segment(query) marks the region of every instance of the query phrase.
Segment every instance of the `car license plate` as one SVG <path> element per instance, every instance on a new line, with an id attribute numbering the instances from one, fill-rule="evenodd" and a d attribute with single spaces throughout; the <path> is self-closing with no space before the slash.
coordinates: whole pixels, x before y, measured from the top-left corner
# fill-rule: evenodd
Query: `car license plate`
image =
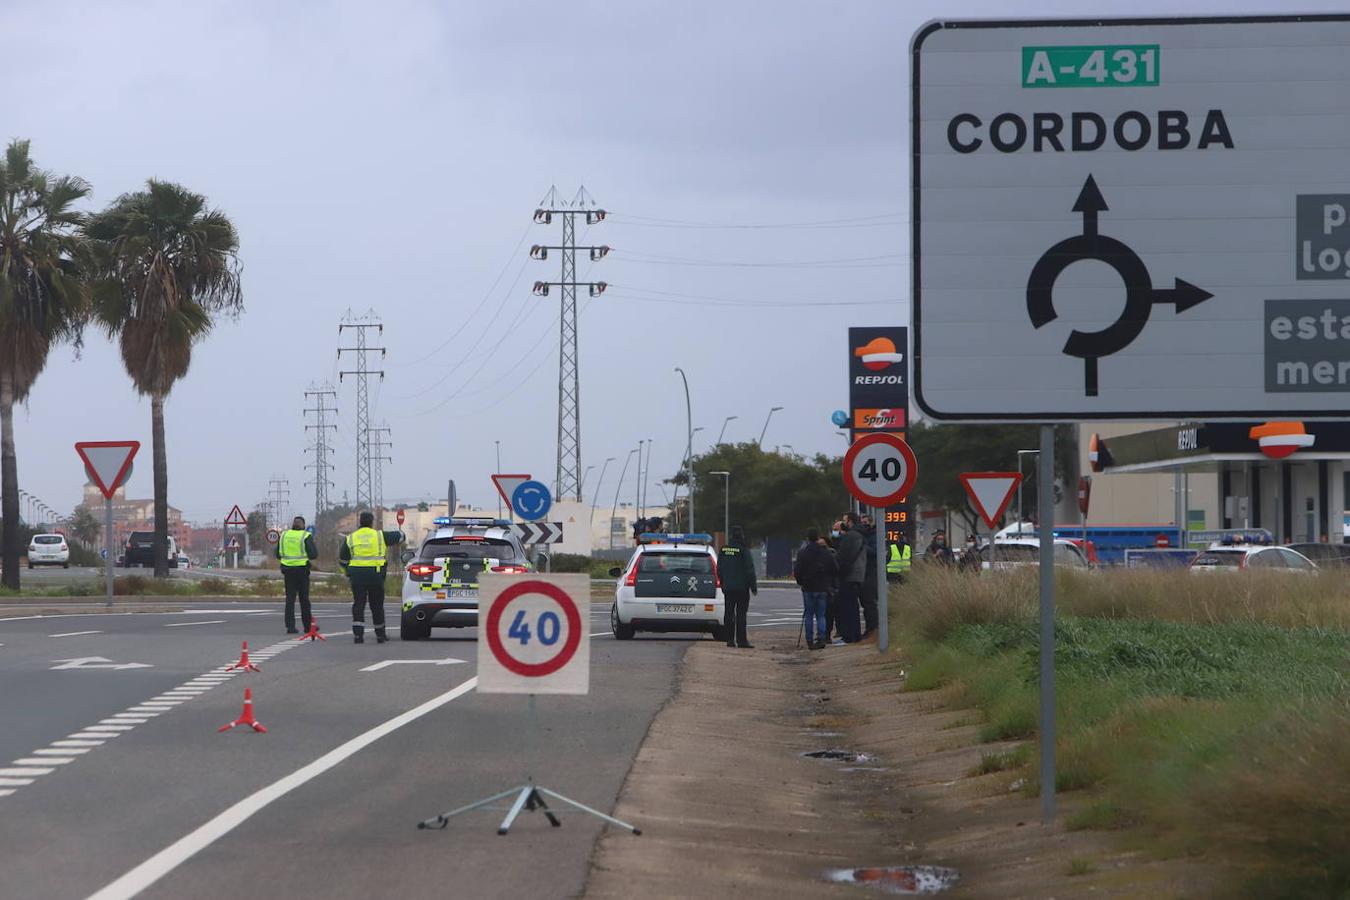
<path id="1" fill-rule="evenodd" d="M 692 613 L 695 608 L 693 604 L 661 604 L 657 603 L 656 608 L 657 613 Z"/>
<path id="2" fill-rule="evenodd" d="M 456 599 L 476 599 L 478 593 L 476 589 L 460 588 L 462 589 L 452 589 L 448 592 L 450 597 Z"/>

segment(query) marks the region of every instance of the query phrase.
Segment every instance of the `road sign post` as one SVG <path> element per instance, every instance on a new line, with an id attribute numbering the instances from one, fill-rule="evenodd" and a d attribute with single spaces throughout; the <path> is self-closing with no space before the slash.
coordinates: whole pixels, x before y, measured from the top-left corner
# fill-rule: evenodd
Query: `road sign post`
<path id="1" fill-rule="evenodd" d="M 850 447 L 843 460 L 843 476 L 848 492 L 864 506 L 873 508 L 874 525 L 877 529 L 878 649 L 883 653 L 889 649 L 889 589 L 884 594 L 881 587 L 888 584 L 885 577 L 886 554 L 885 545 L 885 507 L 904 501 L 917 476 L 917 460 L 906 442 L 891 433 L 870 433 L 856 440 Z"/>
<path id="2" fill-rule="evenodd" d="M 528 751 L 538 744 L 534 702 L 537 694 L 585 694 L 589 692 L 589 635 L 590 579 L 584 575 L 532 575 L 527 577 L 487 574 L 480 576 L 480 612 L 478 632 L 478 692 L 528 694 L 525 744 Z M 526 783 L 418 823 L 419 829 L 444 828 L 453 816 L 489 806 L 510 796 L 515 798 L 497 833 L 504 836 L 522 811 L 541 811 L 554 828 L 561 824 L 546 799 L 558 801 L 637 835 L 640 829 L 536 784 L 532 765 L 527 761 Z"/>
<path id="3" fill-rule="evenodd" d="M 87 474 L 105 497 L 105 551 L 106 606 L 112 607 L 114 594 L 114 571 L 116 558 L 113 546 L 113 510 L 112 499 L 116 491 L 130 476 L 133 461 L 140 445 L 138 441 L 99 441 L 95 442 L 78 442 L 73 446 L 84 463 Z"/>

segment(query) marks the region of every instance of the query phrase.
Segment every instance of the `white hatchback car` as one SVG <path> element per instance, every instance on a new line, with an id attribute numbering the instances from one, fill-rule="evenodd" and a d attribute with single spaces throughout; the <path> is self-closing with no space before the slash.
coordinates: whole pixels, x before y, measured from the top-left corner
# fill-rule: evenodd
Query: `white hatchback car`
<path id="1" fill-rule="evenodd" d="M 65 536 L 58 533 L 32 535 L 28 549 L 27 567 L 31 569 L 39 565 L 59 565 L 68 569 L 70 552 Z"/>
<path id="2" fill-rule="evenodd" d="M 715 640 L 725 641 L 724 604 L 712 536 L 705 534 L 645 533 L 638 538 L 638 545 L 626 566 L 612 568 L 609 573 L 618 579 L 611 614 L 611 628 L 616 640 L 629 640 L 638 632 L 701 632 L 711 634 Z"/>
<path id="3" fill-rule="evenodd" d="M 1264 545 L 1238 544 L 1213 544 L 1206 550 L 1199 553 L 1189 566 L 1190 572 L 1205 574 L 1217 572 L 1251 570 L 1303 574 L 1314 574 L 1317 570 L 1317 565 L 1300 553 L 1287 547 Z"/>

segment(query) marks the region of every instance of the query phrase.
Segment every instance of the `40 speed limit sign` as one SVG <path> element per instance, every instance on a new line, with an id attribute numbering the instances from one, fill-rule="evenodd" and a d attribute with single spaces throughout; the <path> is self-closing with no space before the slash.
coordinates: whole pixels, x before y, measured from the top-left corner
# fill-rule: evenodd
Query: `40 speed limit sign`
<path id="1" fill-rule="evenodd" d="M 590 578 L 576 574 L 515 576 L 484 573 L 480 578 L 480 599 L 478 633 L 478 692 L 532 694 L 586 694 L 589 690 L 589 626 Z"/>
<path id="2" fill-rule="evenodd" d="M 876 433 L 860 438 L 851 445 L 844 458 L 843 471 L 846 488 L 860 503 L 872 507 L 885 507 L 901 502 L 911 490 L 917 475 L 917 462 L 913 452 L 905 441 L 889 433 Z"/>

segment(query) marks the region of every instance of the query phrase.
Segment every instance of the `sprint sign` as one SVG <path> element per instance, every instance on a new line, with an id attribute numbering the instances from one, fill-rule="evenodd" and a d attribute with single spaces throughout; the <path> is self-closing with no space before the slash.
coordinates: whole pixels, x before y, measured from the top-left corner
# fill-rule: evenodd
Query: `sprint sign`
<path id="1" fill-rule="evenodd" d="M 589 626 L 590 580 L 587 575 L 532 575 L 522 576 L 490 574 L 481 575 L 478 635 L 478 691 L 486 693 L 554 694 L 586 694 L 589 690 Z"/>

